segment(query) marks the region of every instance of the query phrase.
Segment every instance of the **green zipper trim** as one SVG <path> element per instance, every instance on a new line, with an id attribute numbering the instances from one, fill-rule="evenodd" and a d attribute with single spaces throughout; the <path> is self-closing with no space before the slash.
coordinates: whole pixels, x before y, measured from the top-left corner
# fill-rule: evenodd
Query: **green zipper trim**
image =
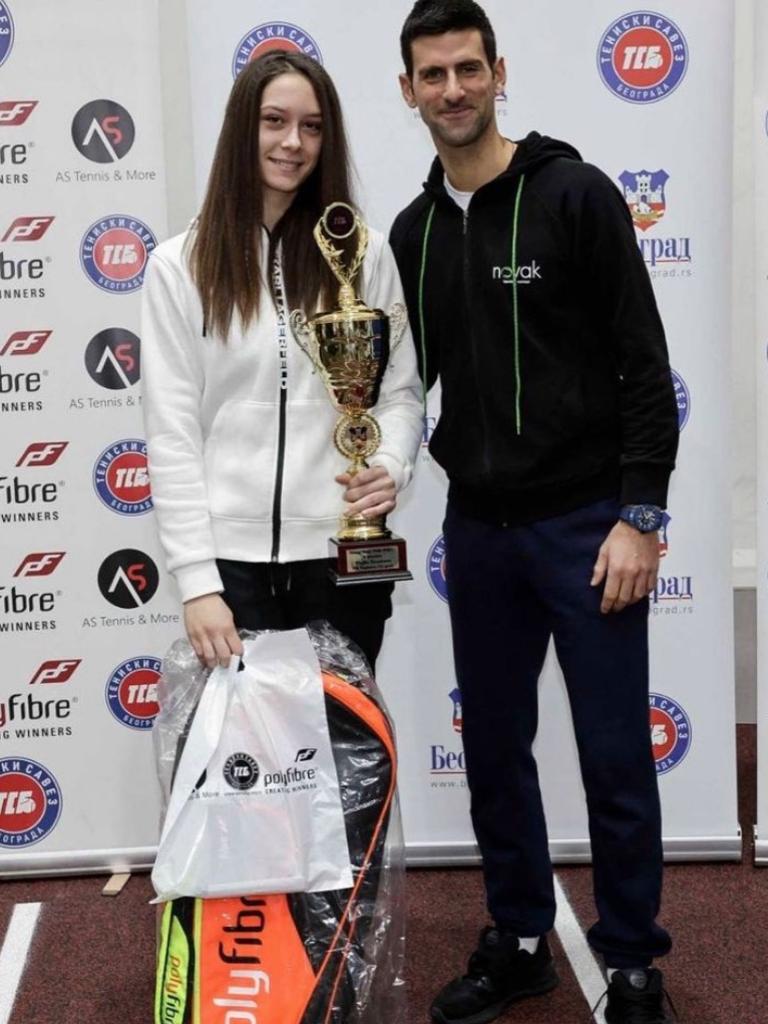
<path id="1" fill-rule="evenodd" d="M 517 190 L 514 209 L 511 255 L 511 261 L 513 292 L 513 319 L 515 372 L 516 388 L 515 405 L 516 435 L 521 435 L 521 392 L 522 388 L 520 366 L 520 335 L 518 301 L 518 281 L 517 248 L 519 210 L 525 178 L 524 173 L 520 179 Z"/>
<path id="2" fill-rule="evenodd" d="M 418 308 L 422 364 L 422 392 L 424 415 L 426 419 L 427 412 L 427 360 L 424 311 L 424 283 L 426 268 L 428 242 L 436 203 L 433 202 L 428 214 L 423 235 L 420 272 L 418 290 Z"/>

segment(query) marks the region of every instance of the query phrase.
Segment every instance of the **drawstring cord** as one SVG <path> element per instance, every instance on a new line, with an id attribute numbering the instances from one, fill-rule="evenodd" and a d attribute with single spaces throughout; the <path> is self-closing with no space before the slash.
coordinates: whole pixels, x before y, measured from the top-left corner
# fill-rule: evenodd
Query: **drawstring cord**
<path id="1" fill-rule="evenodd" d="M 517 190 L 514 209 L 510 264 L 512 272 L 513 298 L 514 359 L 515 365 L 515 411 L 516 433 L 520 437 L 521 431 L 521 392 L 520 349 L 520 333 L 518 299 L 518 276 L 517 253 L 519 211 L 525 178 L 524 173 L 520 178 Z"/>
<path id="2" fill-rule="evenodd" d="M 424 308 L 424 283 L 426 268 L 428 243 L 435 207 L 434 201 L 430 208 L 425 225 L 422 244 L 421 263 L 418 288 L 418 308 L 422 364 L 422 393 L 425 422 L 427 411 L 427 359 Z"/>

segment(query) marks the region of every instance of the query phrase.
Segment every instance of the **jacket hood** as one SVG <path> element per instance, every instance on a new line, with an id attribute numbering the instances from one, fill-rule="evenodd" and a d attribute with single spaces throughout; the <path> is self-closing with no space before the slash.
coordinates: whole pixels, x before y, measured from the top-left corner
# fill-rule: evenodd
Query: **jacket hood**
<path id="1" fill-rule="evenodd" d="M 516 141 L 517 148 L 506 170 L 494 180 L 498 181 L 516 178 L 523 174 L 530 176 L 542 166 L 558 158 L 582 161 L 581 154 L 568 143 L 534 132 L 529 133 L 525 138 Z M 430 193 L 438 192 L 445 194 L 443 181 L 444 177 L 444 169 L 439 157 L 436 157 L 431 167 L 428 178 L 423 187 Z"/>

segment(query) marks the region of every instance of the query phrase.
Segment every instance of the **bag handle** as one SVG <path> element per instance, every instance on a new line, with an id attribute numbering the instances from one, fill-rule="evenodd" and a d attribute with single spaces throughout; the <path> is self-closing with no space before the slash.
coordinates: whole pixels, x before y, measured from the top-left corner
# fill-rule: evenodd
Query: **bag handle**
<path id="1" fill-rule="evenodd" d="M 227 667 L 217 666 L 208 677 L 196 709 L 185 745 L 178 766 L 159 843 L 160 847 L 167 838 L 216 749 L 227 709 L 236 684 L 237 675 L 240 670 L 240 656 L 233 654 Z"/>

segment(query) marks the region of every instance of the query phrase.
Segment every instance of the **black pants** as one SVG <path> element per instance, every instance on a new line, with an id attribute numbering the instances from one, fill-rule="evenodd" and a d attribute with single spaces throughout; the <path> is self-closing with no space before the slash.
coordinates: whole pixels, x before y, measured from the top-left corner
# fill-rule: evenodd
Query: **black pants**
<path id="1" fill-rule="evenodd" d="M 324 559 L 282 563 L 251 563 L 219 559 L 217 563 L 224 587 L 223 597 L 233 613 L 236 627 L 251 630 L 273 629 L 284 630 L 299 628 L 314 620 L 325 619 L 355 643 L 363 652 L 373 673 L 382 642 L 385 622 L 392 612 L 391 596 L 394 583 L 363 583 L 339 587 L 334 585 L 327 574 L 330 560 Z"/>
<path id="2" fill-rule="evenodd" d="M 670 949 L 669 935 L 654 922 L 660 906 L 662 863 L 660 805 L 650 737 L 648 690 L 647 599 L 607 616 L 599 611 L 602 588 L 589 585 L 599 547 L 618 518 L 618 503 L 605 500 L 562 516 L 519 527 L 503 528 L 466 519 L 449 507 L 445 522 L 446 572 L 456 668 L 463 706 L 463 732 L 473 824 L 482 855 L 489 911 L 499 925 L 526 937 L 544 934 L 554 924 L 555 906 L 547 833 L 532 746 L 537 730 L 539 677 L 551 635 L 564 676 L 571 708 L 588 811 L 597 920 L 587 938 L 609 967 L 643 966 Z"/>

